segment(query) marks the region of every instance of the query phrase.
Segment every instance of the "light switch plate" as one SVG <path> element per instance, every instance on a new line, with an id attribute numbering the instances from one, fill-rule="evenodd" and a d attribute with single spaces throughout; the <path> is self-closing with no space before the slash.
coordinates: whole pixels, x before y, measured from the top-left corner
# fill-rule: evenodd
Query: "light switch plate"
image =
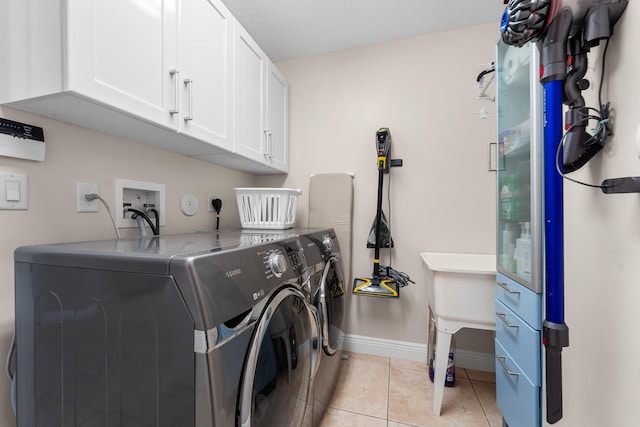
<path id="1" fill-rule="evenodd" d="M 28 210 L 28 179 L 26 174 L 7 172 L 0 172 L 0 210 Z"/>

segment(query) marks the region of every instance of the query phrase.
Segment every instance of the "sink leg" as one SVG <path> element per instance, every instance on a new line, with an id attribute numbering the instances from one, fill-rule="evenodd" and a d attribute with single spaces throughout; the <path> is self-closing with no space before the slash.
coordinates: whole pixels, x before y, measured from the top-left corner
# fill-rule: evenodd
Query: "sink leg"
<path id="1" fill-rule="evenodd" d="M 447 365 L 451 339 L 451 334 L 437 330 L 436 348 L 436 352 L 434 364 L 434 390 L 433 413 L 436 417 L 440 415 L 443 395 Z"/>

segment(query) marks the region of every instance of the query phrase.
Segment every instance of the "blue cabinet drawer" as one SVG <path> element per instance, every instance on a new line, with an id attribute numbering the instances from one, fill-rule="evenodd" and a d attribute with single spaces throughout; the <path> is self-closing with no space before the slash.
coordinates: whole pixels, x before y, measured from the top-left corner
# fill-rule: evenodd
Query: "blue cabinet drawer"
<path id="1" fill-rule="evenodd" d="M 536 293 L 512 280 L 503 275 L 498 273 L 496 277 L 497 282 L 496 293 L 496 299 L 509 308 L 535 329 L 540 330 L 542 321 L 541 295 Z"/>
<path id="2" fill-rule="evenodd" d="M 540 332 L 530 326 L 503 304 L 496 299 L 496 339 L 500 344 L 510 355 L 523 372 L 532 383 L 537 386 L 541 385 L 541 343 Z"/>
<path id="3" fill-rule="evenodd" d="M 520 368 L 513 360 L 507 351 L 506 351 L 496 339 L 495 347 L 496 351 L 496 398 L 497 404 L 505 420 L 509 427 L 540 427 L 541 418 L 540 399 L 540 387 L 532 384 L 526 376 L 522 372 Z"/>

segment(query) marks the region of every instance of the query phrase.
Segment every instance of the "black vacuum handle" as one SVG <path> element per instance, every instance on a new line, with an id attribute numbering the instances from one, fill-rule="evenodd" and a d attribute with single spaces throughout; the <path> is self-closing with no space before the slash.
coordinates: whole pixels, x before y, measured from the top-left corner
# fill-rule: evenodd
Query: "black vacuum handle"
<path id="1" fill-rule="evenodd" d="M 554 346 L 545 346 L 545 353 L 546 375 L 546 396 L 547 418 L 548 423 L 553 424 L 560 420 L 563 416 L 562 376 L 562 365 L 561 356 L 562 348 Z"/>

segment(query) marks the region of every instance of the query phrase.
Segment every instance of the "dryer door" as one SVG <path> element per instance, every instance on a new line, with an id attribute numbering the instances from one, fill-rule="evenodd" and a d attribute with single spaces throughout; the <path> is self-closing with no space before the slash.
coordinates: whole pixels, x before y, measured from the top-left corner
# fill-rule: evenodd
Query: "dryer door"
<path id="1" fill-rule="evenodd" d="M 258 319 L 245 364 L 239 403 L 239 424 L 243 427 L 274 426 L 284 427 L 300 426 L 305 418 L 309 396 L 312 367 L 313 335 L 312 316 L 303 294 L 292 288 L 284 288 L 276 293 Z"/>
<path id="2" fill-rule="evenodd" d="M 330 257 L 326 263 L 320 285 L 318 307 L 321 317 L 321 322 L 324 352 L 332 356 L 339 348 L 342 342 L 345 304 L 344 276 L 341 261 L 336 257 Z"/>

